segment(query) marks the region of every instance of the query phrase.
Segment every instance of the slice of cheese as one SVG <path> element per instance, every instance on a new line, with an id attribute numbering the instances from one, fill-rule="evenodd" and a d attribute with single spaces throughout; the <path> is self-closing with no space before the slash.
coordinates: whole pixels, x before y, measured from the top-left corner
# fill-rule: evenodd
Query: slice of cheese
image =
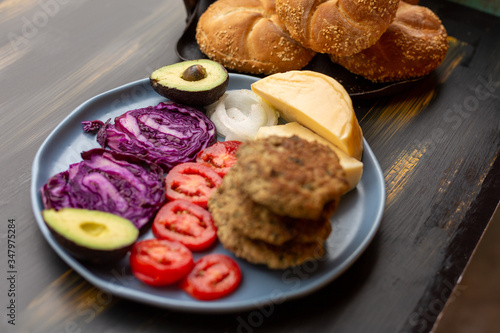
<path id="1" fill-rule="evenodd" d="M 279 111 L 281 117 L 289 122 L 297 122 L 311 130 L 335 145 L 354 158 L 361 160 L 363 148 L 362 132 L 354 112 L 351 99 L 344 87 L 330 76 L 312 71 L 289 71 L 284 73 L 273 74 L 253 83 L 250 87 L 254 92 L 273 106 Z"/>
<path id="2" fill-rule="evenodd" d="M 355 189 L 361 178 L 363 170 L 363 163 L 360 161 L 348 155 L 330 142 L 321 137 L 315 133 L 296 122 L 292 122 L 282 125 L 268 126 L 260 128 L 257 133 L 256 138 L 262 138 L 274 135 L 281 136 L 291 136 L 296 135 L 308 141 L 315 141 L 326 145 L 336 152 L 339 159 L 340 164 L 345 171 L 347 180 L 349 184 L 349 190 Z"/>

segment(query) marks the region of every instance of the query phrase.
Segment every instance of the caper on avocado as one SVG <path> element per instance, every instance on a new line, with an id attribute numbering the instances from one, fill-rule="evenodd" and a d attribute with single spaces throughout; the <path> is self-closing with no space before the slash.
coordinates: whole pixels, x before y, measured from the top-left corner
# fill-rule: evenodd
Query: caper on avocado
<path id="1" fill-rule="evenodd" d="M 226 91 L 229 81 L 229 76 L 226 69 L 220 64 L 214 61 L 206 59 L 185 61 L 162 67 L 154 71 L 150 76 L 150 83 L 153 89 L 159 94 L 175 102 L 187 105 L 196 106 L 205 106 L 213 103 L 219 99 Z"/>

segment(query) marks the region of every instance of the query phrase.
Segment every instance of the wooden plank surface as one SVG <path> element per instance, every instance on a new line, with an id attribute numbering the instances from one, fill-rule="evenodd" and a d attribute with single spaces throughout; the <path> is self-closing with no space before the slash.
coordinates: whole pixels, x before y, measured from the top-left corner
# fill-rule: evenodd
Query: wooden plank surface
<path id="1" fill-rule="evenodd" d="M 372 244 L 356 263 L 338 279 L 319 291 L 303 298 L 242 313 L 222 315 L 204 315 L 173 312 L 121 299 L 92 286 L 60 260 L 38 231 L 31 208 L 29 188 L 32 160 L 41 143 L 54 127 L 79 104 L 93 96 L 126 83 L 147 77 L 153 69 L 177 61 L 174 46 L 184 27 L 186 14 L 181 0 L 116 1 L 4 0 L 0 5 L 0 110 L 2 117 L 0 134 L 1 188 L 0 206 L 2 211 L 1 252 L 6 259 L 7 220 L 16 220 L 16 326 L 8 325 L 6 312 L 0 322 L 0 331 L 39 332 L 298 332 L 324 331 L 347 332 L 426 332 L 431 329 L 449 297 L 461 290 L 453 290 L 499 201 L 500 93 L 500 19 L 450 2 L 421 1 L 440 16 L 450 36 L 450 50 L 444 63 L 437 71 L 408 89 L 395 95 L 374 100 L 354 100 L 354 106 L 365 136 L 382 166 L 386 183 L 387 199 L 381 227 Z M 2 304 L 9 301 L 7 285 L 2 283 L 0 290 Z M 2 263 L 4 277 L 8 269 Z"/>

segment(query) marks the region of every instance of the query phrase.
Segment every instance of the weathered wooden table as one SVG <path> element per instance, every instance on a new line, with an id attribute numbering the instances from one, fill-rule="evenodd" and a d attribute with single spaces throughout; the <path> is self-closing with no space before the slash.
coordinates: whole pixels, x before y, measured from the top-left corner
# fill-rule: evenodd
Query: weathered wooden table
<path id="1" fill-rule="evenodd" d="M 176 312 L 122 299 L 96 288 L 67 266 L 49 246 L 36 225 L 30 201 L 30 180 L 32 161 L 41 143 L 59 122 L 77 106 L 93 96 L 126 83 L 147 77 L 155 68 L 178 61 L 174 45 L 185 27 L 186 11 L 181 0 L 116 1 L 8 0 L 0 2 L 0 108 L 2 116 L 0 135 L 1 183 L 1 266 L 2 271 L 0 332 L 160 332 L 426 332 L 431 330 L 448 299 L 462 292 L 455 286 L 499 203 L 500 89 L 500 18 L 446 1 L 421 1 L 441 17 L 450 37 L 450 49 L 445 61 L 435 73 L 398 93 L 372 99 L 354 99 L 355 110 L 364 133 L 383 170 L 387 194 L 384 215 L 377 236 L 361 257 L 340 277 L 317 292 L 299 299 L 241 313 L 203 314 Z"/>

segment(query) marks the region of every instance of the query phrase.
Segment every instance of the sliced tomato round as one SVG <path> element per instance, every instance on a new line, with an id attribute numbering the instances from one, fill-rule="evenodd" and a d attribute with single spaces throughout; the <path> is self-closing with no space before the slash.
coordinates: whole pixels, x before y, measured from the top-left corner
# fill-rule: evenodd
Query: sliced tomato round
<path id="1" fill-rule="evenodd" d="M 231 167 L 235 164 L 236 160 L 236 152 L 240 146 L 242 142 L 233 140 L 217 142 L 216 143 L 206 148 L 198 153 L 196 160 L 196 162 L 206 165 L 210 167 L 215 171 L 222 177 L 224 177 Z"/>
<path id="2" fill-rule="evenodd" d="M 193 269 L 187 276 L 180 281 L 179 286 L 185 291 L 193 297 L 200 300 L 212 300 L 221 298 L 228 295 L 236 290 L 240 284 L 242 277 L 240 268 L 236 262 L 228 256 L 221 254 L 209 254 L 197 260 Z"/>
<path id="3" fill-rule="evenodd" d="M 214 244 L 217 238 L 217 231 L 213 221 L 212 216 L 209 211 L 188 201 L 182 200 L 175 200 L 167 203 L 158 211 L 153 222 L 152 231 L 156 238 L 161 239 L 166 239 L 180 242 L 193 251 L 202 251 Z"/>
<path id="4" fill-rule="evenodd" d="M 147 239 L 135 243 L 131 249 L 130 258 L 130 264 L 132 272 L 138 279 L 151 286 L 163 286 L 172 284 L 178 281 L 187 275 L 192 269 L 194 264 L 192 252 L 185 246 L 180 243 L 167 240 Z"/>
<path id="5" fill-rule="evenodd" d="M 166 197 L 170 200 L 180 199 L 189 201 L 204 208 L 207 208 L 208 199 L 213 191 L 221 184 L 222 179 L 217 173 L 207 166 L 199 163 L 192 162 L 188 162 L 177 165 L 169 171 L 165 179 Z"/>

